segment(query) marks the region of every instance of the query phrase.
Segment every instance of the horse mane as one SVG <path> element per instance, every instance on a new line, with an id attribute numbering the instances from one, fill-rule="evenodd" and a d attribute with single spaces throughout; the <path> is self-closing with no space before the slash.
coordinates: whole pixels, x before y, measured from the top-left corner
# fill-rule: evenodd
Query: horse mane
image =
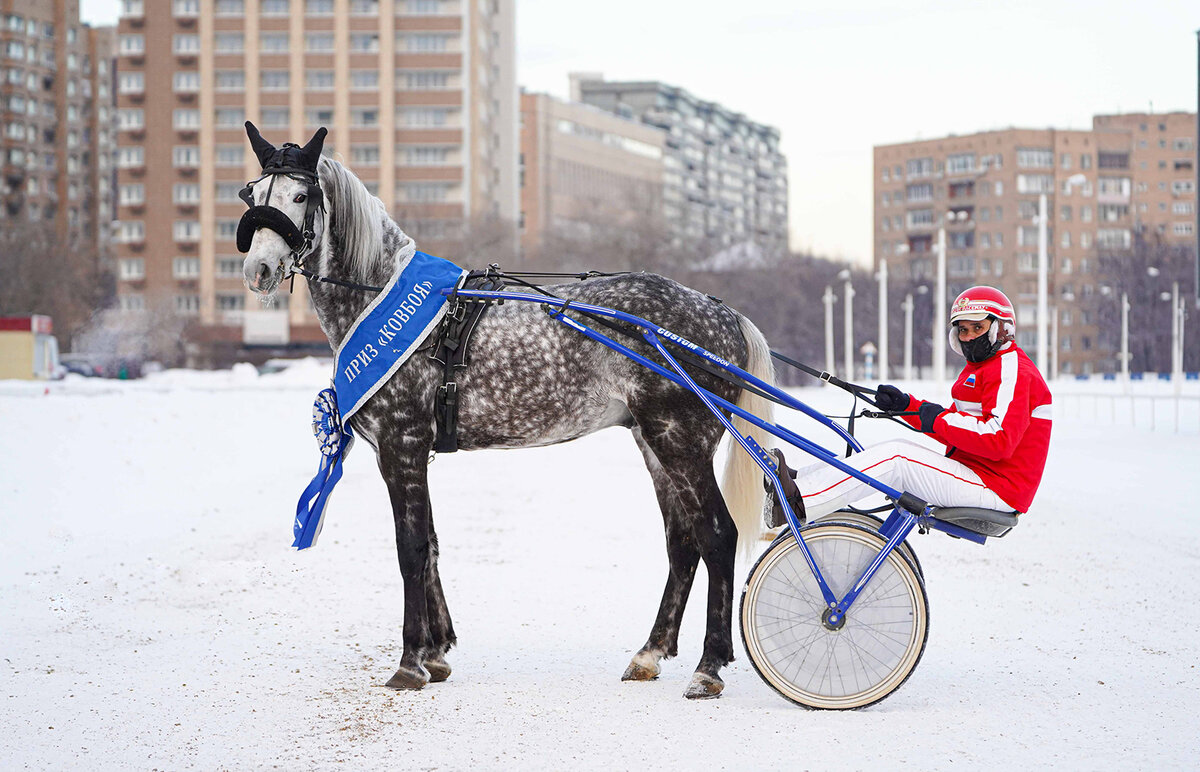
<path id="1" fill-rule="evenodd" d="M 342 249 L 341 258 L 352 275 L 365 277 L 375 273 L 375 269 L 386 261 L 399 261 L 405 259 L 415 251 L 415 243 L 390 217 L 383 202 L 371 193 L 353 171 L 327 156 L 322 156 L 319 162 L 319 177 L 328 210 L 328 227 L 325 240 L 328 249 L 334 241 L 339 242 Z M 386 273 L 390 275 L 395 265 L 389 262 Z"/>

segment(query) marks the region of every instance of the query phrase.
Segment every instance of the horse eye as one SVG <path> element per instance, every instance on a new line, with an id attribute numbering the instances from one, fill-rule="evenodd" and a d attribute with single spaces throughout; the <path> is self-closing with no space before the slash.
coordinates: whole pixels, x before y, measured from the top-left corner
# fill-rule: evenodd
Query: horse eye
<path id="1" fill-rule="evenodd" d="M 293 199 L 295 203 L 302 203 L 306 201 L 307 195 L 303 193 L 299 193 Z"/>

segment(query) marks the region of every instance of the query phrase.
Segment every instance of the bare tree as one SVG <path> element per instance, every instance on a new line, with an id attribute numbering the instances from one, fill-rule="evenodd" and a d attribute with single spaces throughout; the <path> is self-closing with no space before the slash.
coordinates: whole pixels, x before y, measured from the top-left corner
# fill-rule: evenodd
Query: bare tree
<path id="1" fill-rule="evenodd" d="M 68 350 L 74 337 L 86 327 L 94 314 L 113 295 L 113 278 L 99 269 L 96 252 L 68 245 L 56 236 L 51 223 L 22 220 L 7 220 L 0 233 L 0 315 L 45 314 L 53 318 L 55 332 L 62 350 Z"/>

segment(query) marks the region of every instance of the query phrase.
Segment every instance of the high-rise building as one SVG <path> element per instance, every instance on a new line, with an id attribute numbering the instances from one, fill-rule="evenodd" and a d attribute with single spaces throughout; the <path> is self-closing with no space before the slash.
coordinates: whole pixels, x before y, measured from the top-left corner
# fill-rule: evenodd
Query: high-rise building
<path id="1" fill-rule="evenodd" d="M 521 94 L 521 242 L 526 254 L 536 253 L 546 237 L 560 234 L 569 236 L 607 227 L 661 227 L 665 131 L 585 104 L 566 102 L 544 94 Z"/>
<path id="2" fill-rule="evenodd" d="M 474 218 L 517 219 L 516 147 L 517 137 L 513 3 L 445 0 L 124 0 L 119 26 L 118 103 L 119 252 L 122 278 L 118 290 L 121 307 L 131 313 L 159 310 L 192 317 L 190 359 L 198 365 L 226 361 L 255 344 L 323 351 L 327 346 L 301 282 L 271 310 L 248 301 L 234 235 L 245 205 L 236 196 L 243 184 L 260 173 L 242 124 L 252 120 L 271 143 L 304 142 L 322 125 L 330 130 L 324 149 L 350 167 L 424 249 L 452 258 L 460 229 Z"/>
<path id="3" fill-rule="evenodd" d="M 875 266 L 887 259 L 892 283 L 932 287 L 936 277 L 936 245 L 940 228 L 945 232 L 948 300 L 974 283 L 999 286 L 1017 305 L 1019 345 L 1033 353 L 1036 342 L 1040 194 L 1047 196 L 1048 298 L 1057 338 L 1052 344 L 1061 374 L 1082 374 L 1120 369 L 1111 351 L 1111 337 L 1101 333 L 1097 314 L 1098 296 L 1105 291 L 1101 258 L 1133 256 L 1137 242 L 1151 238 L 1170 244 L 1194 243 L 1195 172 L 1193 163 L 1196 134 L 1194 114 L 1176 113 L 1160 115 L 1096 116 L 1092 130 L 1010 129 L 874 147 L 874 224 Z"/>
<path id="4" fill-rule="evenodd" d="M 80 22 L 78 0 L 0 0 L 0 227 L 14 228 L 17 222 L 51 223 L 63 251 L 103 261 L 112 214 L 111 163 L 112 143 L 110 86 L 113 37 L 111 28 L 92 29 Z"/>
<path id="5" fill-rule="evenodd" d="M 608 82 L 598 75 L 578 75 L 572 77 L 572 99 L 665 130 L 663 214 L 680 238 L 694 242 L 707 242 L 722 248 L 752 243 L 767 251 L 787 250 L 787 165 L 779 149 L 780 135 L 778 129 L 755 122 L 719 104 L 698 99 L 685 90 L 658 82 Z"/>

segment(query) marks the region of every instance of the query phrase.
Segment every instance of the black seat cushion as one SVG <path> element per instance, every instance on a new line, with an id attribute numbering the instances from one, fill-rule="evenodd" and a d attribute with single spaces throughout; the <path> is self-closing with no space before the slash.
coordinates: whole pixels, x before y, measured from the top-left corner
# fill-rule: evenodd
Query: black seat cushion
<path id="1" fill-rule="evenodd" d="M 949 507 L 936 509 L 931 513 L 934 518 L 988 537 L 1001 537 L 1018 524 L 1018 513 L 970 507 Z"/>

